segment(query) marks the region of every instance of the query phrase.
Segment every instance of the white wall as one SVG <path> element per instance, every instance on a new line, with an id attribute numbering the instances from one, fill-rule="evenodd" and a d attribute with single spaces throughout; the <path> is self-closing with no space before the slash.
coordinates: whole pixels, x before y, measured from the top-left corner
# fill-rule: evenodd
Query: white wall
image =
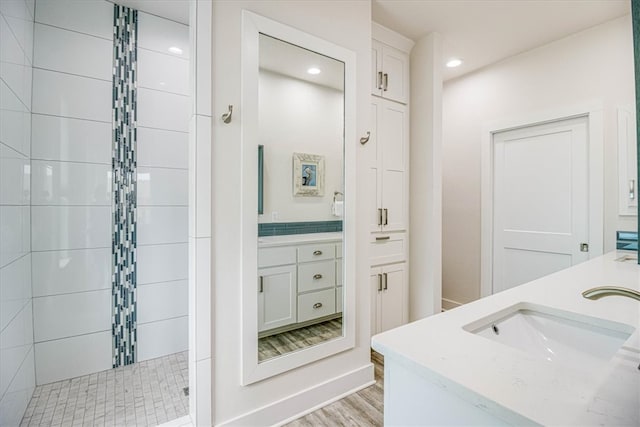
<path id="1" fill-rule="evenodd" d="M 344 130 L 343 105 L 344 101 L 343 92 L 327 87 L 296 79 L 260 69 L 259 98 L 259 125 L 260 143 L 264 145 L 264 214 L 259 216 L 259 222 L 331 221 L 341 219 L 332 215 L 331 207 L 335 190 L 343 193 L 343 165 L 342 142 Z M 293 152 L 321 155 L 325 157 L 325 192 L 323 197 L 293 197 Z M 287 120 L 288 126 L 280 126 L 283 120 Z M 274 211 L 278 220 L 272 220 Z"/>
<path id="2" fill-rule="evenodd" d="M 246 9 L 296 28 L 352 50 L 357 53 L 357 103 L 356 134 L 362 137 L 370 127 L 370 56 L 371 28 L 370 1 L 343 1 L 337 2 L 315 1 L 286 2 L 270 1 L 214 2 L 214 66 L 213 177 L 212 206 L 213 264 L 212 277 L 214 293 L 213 346 L 214 424 L 226 423 L 270 425 L 293 416 L 327 400 L 329 387 L 334 387 L 329 396 L 335 397 L 348 390 L 349 385 L 333 380 L 368 367 L 370 354 L 370 295 L 368 285 L 368 230 L 365 220 L 357 223 L 356 268 L 356 348 L 245 387 L 241 386 L 241 324 L 242 254 L 240 250 L 242 194 L 233 183 L 241 181 L 241 120 L 237 119 L 225 126 L 219 119 L 230 103 L 237 107 L 234 113 L 242 110 L 240 81 L 241 71 L 241 10 Z M 346 167 L 357 167 L 357 217 L 363 217 L 367 205 L 364 159 L 359 154 L 357 164 Z M 359 145 L 357 140 L 345 143 Z"/>
<path id="3" fill-rule="evenodd" d="M 636 220 L 617 216 L 617 127 L 616 106 L 631 104 L 634 100 L 631 18 L 627 16 L 606 23 L 500 62 L 463 77 L 446 82 L 444 89 L 443 132 L 444 144 L 443 161 L 443 296 L 446 307 L 480 298 L 480 161 L 482 130 L 485 124 L 507 118 L 520 117 L 559 108 L 592 102 L 601 102 L 604 109 L 604 213 L 605 223 L 604 232 L 605 252 L 615 249 L 615 230 L 634 230 Z"/>
<path id="4" fill-rule="evenodd" d="M 35 386 L 33 338 L 31 274 L 30 211 L 31 192 L 30 181 L 31 133 L 30 129 L 33 50 L 33 31 L 34 1 L 0 1 L 0 425 L 18 425 L 29 402 Z"/>

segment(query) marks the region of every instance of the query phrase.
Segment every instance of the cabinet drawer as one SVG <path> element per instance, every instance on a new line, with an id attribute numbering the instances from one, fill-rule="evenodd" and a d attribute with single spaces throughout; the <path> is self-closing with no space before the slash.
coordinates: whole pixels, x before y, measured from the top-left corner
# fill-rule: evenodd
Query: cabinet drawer
<path id="1" fill-rule="evenodd" d="M 312 291 L 323 288 L 332 287 L 336 285 L 335 272 L 335 262 L 333 259 L 330 260 L 311 263 L 298 264 L 298 292 Z"/>
<path id="2" fill-rule="evenodd" d="M 303 322 L 335 313 L 335 288 L 314 292 L 298 296 L 298 323 Z"/>
<path id="3" fill-rule="evenodd" d="M 336 288 L 336 312 L 339 313 L 343 311 L 343 288 L 344 287 L 340 286 Z"/>
<path id="4" fill-rule="evenodd" d="M 341 242 L 337 244 L 336 245 L 336 258 L 342 258 L 342 248 L 343 250 L 342 242 Z"/>
<path id="5" fill-rule="evenodd" d="M 372 235 L 370 243 L 371 265 L 378 265 L 390 263 L 401 262 L 406 260 L 407 246 L 406 233 L 390 233 L 388 234 L 380 234 Z"/>
<path id="6" fill-rule="evenodd" d="M 298 252 L 298 262 L 318 261 L 322 260 L 333 259 L 335 254 L 335 249 L 333 243 L 329 244 L 317 244 L 311 245 L 299 246 L 297 250 Z"/>
<path id="7" fill-rule="evenodd" d="M 286 246 L 284 247 L 260 248 L 258 250 L 258 268 L 282 265 L 295 264 L 296 262 L 296 251 L 294 246 Z"/>

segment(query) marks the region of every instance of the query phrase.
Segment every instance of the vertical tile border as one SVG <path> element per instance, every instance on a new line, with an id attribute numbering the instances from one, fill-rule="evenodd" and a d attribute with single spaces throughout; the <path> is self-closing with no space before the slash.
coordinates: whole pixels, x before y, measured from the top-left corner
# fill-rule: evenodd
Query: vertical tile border
<path id="1" fill-rule="evenodd" d="M 138 15 L 137 10 L 115 4 L 113 24 L 114 32 L 113 58 L 112 127 L 112 175 L 113 179 L 112 196 L 112 259 L 113 263 L 112 284 L 112 305 L 113 368 L 134 363 L 136 359 L 137 314 L 136 309 L 136 236 L 137 194 L 136 175 L 137 171 L 136 146 L 137 91 L 136 87 L 137 69 L 137 31 Z"/>

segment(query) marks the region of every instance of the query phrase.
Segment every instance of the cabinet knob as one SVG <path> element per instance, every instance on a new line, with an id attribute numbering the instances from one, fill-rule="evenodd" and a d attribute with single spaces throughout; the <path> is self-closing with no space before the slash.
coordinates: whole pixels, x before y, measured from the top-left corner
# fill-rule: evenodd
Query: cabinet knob
<path id="1" fill-rule="evenodd" d="M 322 278 L 324 276 L 321 274 L 315 274 L 313 277 L 313 279 L 318 280 Z"/>
<path id="2" fill-rule="evenodd" d="M 318 309 L 322 307 L 322 303 L 318 302 L 319 303 L 315 303 L 313 306 L 314 309 Z"/>
<path id="3" fill-rule="evenodd" d="M 320 250 L 315 250 L 313 253 L 314 256 L 317 256 L 322 255 L 322 251 Z"/>

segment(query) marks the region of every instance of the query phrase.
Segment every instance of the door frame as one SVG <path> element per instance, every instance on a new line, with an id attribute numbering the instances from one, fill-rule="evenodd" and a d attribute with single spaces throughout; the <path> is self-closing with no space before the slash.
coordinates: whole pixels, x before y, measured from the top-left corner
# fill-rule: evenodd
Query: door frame
<path id="1" fill-rule="evenodd" d="M 494 166 L 493 162 L 494 150 L 494 134 L 501 132 L 575 118 L 582 117 L 587 117 L 588 135 L 589 214 L 589 259 L 602 255 L 604 240 L 604 155 L 603 103 L 599 100 L 587 103 L 551 109 L 486 123 L 483 127 L 481 139 L 481 270 L 480 296 L 484 297 L 493 294 L 493 204 Z"/>

